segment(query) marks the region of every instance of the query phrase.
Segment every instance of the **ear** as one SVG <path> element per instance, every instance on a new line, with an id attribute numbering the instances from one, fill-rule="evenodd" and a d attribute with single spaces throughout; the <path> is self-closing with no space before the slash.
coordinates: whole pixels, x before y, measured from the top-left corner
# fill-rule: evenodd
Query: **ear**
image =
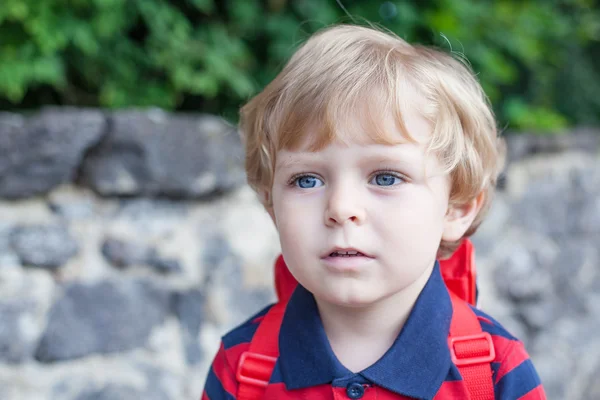
<path id="1" fill-rule="evenodd" d="M 482 191 L 473 199 L 469 202 L 459 205 L 449 206 L 444 222 L 444 227 L 442 236 L 442 240 L 451 242 L 460 240 L 469 228 L 482 207 L 485 199 L 485 193 Z"/>

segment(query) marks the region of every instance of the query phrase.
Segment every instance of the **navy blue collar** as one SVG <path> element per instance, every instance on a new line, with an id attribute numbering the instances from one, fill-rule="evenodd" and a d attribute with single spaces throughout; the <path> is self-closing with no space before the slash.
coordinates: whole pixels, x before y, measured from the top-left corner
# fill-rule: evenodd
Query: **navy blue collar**
<path id="1" fill-rule="evenodd" d="M 313 295 L 300 285 L 295 289 L 286 309 L 279 336 L 280 364 L 283 380 L 288 390 L 304 388 L 360 376 L 379 386 L 401 395 L 422 399 L 434 398 L 452 366 L 447 341 L 452 313 L 451 302 L 437 262 L 430 277 L 418 298 L 412 311 L 401 332 L 390 349 L 376 363 L 357 374 L 350 371 L 341 364 L 334 354 L 325 333 Z"/>

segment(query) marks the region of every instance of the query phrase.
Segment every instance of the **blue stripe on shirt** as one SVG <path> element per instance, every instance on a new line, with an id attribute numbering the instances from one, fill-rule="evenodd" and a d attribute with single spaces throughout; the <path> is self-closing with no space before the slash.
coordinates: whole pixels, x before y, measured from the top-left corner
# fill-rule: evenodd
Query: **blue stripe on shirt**
<path id="1" fill-rule="evenodd" d="M 541 383 L 539 376 L 538 376 L 530 359 L 527 359 L 518 366 L 513 369 L 505 375 L 500 380 L 495 386 L 496 399 L 501 399 L 512 400 L 517 399 L 534 389 Z"/>
<path id="2" fill-rule="evenodd" d="M 207 395 L 210 400 L 235 400 L 235 397 L 227 392 L 218 378 L 211 366 L 211 369 L 208 375 L 205 386 L 205 391 Z"/>

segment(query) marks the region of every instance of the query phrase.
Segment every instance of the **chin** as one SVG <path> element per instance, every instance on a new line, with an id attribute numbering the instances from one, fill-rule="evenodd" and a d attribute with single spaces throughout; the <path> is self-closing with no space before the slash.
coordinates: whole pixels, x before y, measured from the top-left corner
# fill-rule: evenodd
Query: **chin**
<path id="1" fill-rule="evenodd" d="M 356 308 L 360 308 L 368 306 L 376 302 L 378 299 L 375 297 L 364 294 L 354 292 L 345 294 L 338 292 L 336 293 L 330 293 L 325 296 L 320 296 L 317 294 L 314 296 L 318 299 L 337 306 L 343 307 Z"/>

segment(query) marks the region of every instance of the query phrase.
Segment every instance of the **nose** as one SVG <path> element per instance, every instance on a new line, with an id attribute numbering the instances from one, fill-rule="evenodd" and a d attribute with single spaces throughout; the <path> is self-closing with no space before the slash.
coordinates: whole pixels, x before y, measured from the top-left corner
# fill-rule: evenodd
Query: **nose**
<path id="1" fill-rule="evenodd" d="M 343 225 L 347 222 L 352 222 L 360 226 L 366 220 L 366 212 L 361 200 L 361 196 L 356 190 L 352 190 L 348 187 L 338 187 L 336 188 L 331 188 L 327 201 L 327 204 L 325 212 L 325 224 L 330 227 L 338 225 Z"/>

